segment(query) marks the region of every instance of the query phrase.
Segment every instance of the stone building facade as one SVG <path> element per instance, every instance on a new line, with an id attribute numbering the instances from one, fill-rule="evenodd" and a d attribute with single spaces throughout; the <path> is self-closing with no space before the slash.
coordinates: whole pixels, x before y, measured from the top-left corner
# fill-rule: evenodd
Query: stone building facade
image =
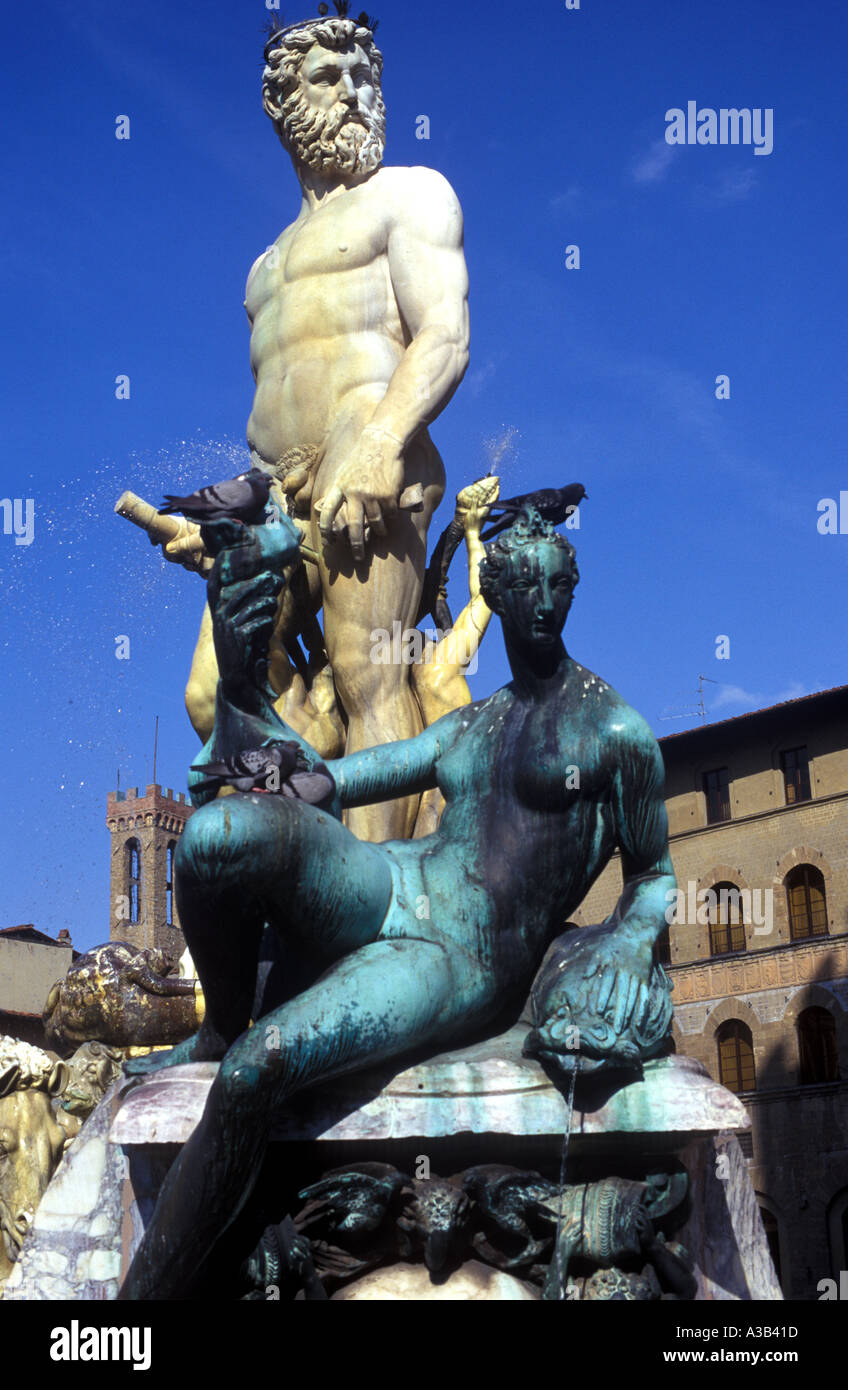
<path id="1" fill-rule="evenodd" d="M 138 788 L 108 794 L 107 823 L 111 838 L 110 905 L 110 939 L 126 941 L 138 946 L 165 949 L 176 961 L 186 948 L 175 903 L 173 863 L 178 840 L 193 808 L 184 794 L 161 789 L 158 784 L 149 784 L 140 796 Z"/>
<path id="2" fill-rule="evenodd" d="M 76 955 L 68 931 L 63 929 L 56 940 L 29 924 L 0 928 L 0 1035 L 8 1035 L 39 1047 L 45 1047 L 45 1036 L 41 1015 L 51 988 L 56 981 L 63 978 Z"/>
<path id="3" fill-rule="evenodd" d="M 785 1294 L 790 1299 L 816 1299 L 820 1282 L 848 1269 L 848 687 L 841 687 L 662 739 L 671 855 L 678 881 L 678 899 L 670 904 L 668 936 L 659 945 L 674 987 L 676 1049 L 700 1061 L 744 1100 L 752 1119 L 749 1166 Z M 620 866 L 614 861 L 596 882 L 574 919 L 579 925 L 603 920 L 614 906 L 621 888 Z"/>

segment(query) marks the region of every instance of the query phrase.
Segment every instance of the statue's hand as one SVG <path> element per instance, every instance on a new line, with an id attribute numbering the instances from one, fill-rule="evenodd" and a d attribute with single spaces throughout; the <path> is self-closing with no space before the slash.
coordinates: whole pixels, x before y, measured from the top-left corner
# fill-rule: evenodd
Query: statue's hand
<path id="1" fill-rule="evenodd" d="M 258 526 L 245 526 L 233 521 L 220 521 L 204 529 L 214 533 L 210 543 L 218 553 L 207 587 L 213 626 L 213 637 L 220 675 L 225 685 L 236 686 L 244 682 L 265 687 L 269 643 L 276 621 L 280 594 L 284 585 L 284 571 L 297 557 L 300 533 L 291 521 L 277 512 L 273 524 Z"/>
<path id="2" fill-rule="evenodd" d="M 301 533 L 290 519 L 274 507 L 271 521 L 261 526 L 245 526 L 233 521 L 220 521 L 204 528 L 210 533 L 214 528 L 214 541 L 210 542 L 219 557 L 217 577 L 209 582 L 227 585 L 250 579 L 267 570 L 282 576 L 285 570 L 298 559 Z"/>
<path id="3" fill-rule="evenodd" d="M 353 454 L 339 469 L 332 486 L 320 503 L 319 525 L 325 542 L 346 531 L 354 560 L 363 560 L 365 553 L 365 529 L 378 536 L 386 535 L 387 523 L 395 516 L 404 482 L 404 465 L 401 453 L 401 441 L 382 428 L 370 425 L 363 430 Z"/>
<path id="4" fill-rule="evenodd" d="M 489 516 L 491 507 L 499 498 L 499 478 L 489 475 L 462 489 L 456 496 L 455 522 L 461 526 L 466 533 L 470 531 L 479 531 Z"/>
<path id="5" fill-rule="evenodd" d="M 526 1050 L 556 1062 L 565 1069 L 595 1070 L 604 1066 L 636 1067 L 659 1052 L 670 1028 L 672 1011 L 668 978 L 654 959 L 650 936 L 630 931 L 621 923 L 605 923 L 568 931 L 553 945 L 534 983 L 531 995 L 535 1028 L 526 1042 Z"/>
<path id="6" fill-rule="evenodd" d="M 184 518 L 179 518 L 180 533 L 161 547 L 164 558 L 170 562 L 178 563 L 188 570 L 205 575 L 210 572 L 214 563 L 214 557 L 208 554 L 204 546 L 199 525 Z M 151 536 L 151 543 L 157 544 L 156 538 Z"/>
<path id="7" fill-rule="evenodd" d="M 209 582 L 214 644 L 220 675 L 224 687 L 238 687 L 247 682 L 264 688 L 267 674 L 268 648 L 276 620 L 283 581 L 279 575 L 265 571 L 247 580 L 225 584 L 217 583 L 212 601 L 213 579 L 219 574 L 217 565 Z"/>

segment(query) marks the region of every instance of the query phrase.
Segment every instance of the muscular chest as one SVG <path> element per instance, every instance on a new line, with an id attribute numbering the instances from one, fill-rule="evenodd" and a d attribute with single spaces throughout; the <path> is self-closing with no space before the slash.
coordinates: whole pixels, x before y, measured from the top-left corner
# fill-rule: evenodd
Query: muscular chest
<path id="1" fill-rule="evenodd" d="M 342 198 L 313 213 L 301 226 L 295 225 L 284 259 L 284 279 L 290 284 L 311 276 L 341 273 L 371 267 L 385 254 L 387 234 L 383 218 L 374 216 L 373 209 L 353 195 L 348 195 L 349 200 Z"/>
<path id="2" fill-rule="evenodd" d="M 339 199 L 287 229 L 257 265 L 249 280 L 246 296 L 246 306 L 251 322 L 269 311 L 277 315 L 298 313 L 308 302 L 318 315 L 354 295 L 361 300 L 379 297 L 387 279 L 386 232 L 382 219 L 370 216 L 362 204 Z"/>

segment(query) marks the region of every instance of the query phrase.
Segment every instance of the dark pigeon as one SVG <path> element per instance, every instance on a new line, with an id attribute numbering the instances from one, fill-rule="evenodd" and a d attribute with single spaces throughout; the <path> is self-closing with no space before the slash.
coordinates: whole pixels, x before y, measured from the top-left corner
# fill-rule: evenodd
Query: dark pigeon
<path id="1" fill-rule="evenodd" d="M 367 28 L 374 34 L 380 22 L 363 10 L 356 18 L 355 22 L 360 26 Z M 335 7 L 338 15 L 343 18 L 350 17 L 350 0 L 334 0 Z M 328 6 L 323 3 L 318 6 L 318 13 L 322 16 L 328 14 Z"/>
<path id="2" fill-rule="evenodd" d="M 255 467 L 236 477 L 201 489 L 185 497 L 165 494 L 165 504 L 159 510 L 160 516 L 181 513 L 191 521 L 202 524 L 224 520 L 234 520 L 255 525 L 262 522 L 269 498 L 272 478 L 262 470 Z"/>
<path id="3" fill-rule="evenodd" d="M 194 792 L 217 791 L 229 785 L 238 791 L 270 792 L 318 806 L 335 792 L 335 783 L 329 771 L 321 763 L 311 769 L 300 747 L 292 741 L 281 740 L 261 748 L 245 750 L 223 761 L 193 766 L 191 770 L 204 774 L 204 780 L 193 785 Z"/>
<path id="4" fill-rule="evenodd" d="M 481 540 L 486 543 L 512 524 L 521 511 L 528 508 L 535 508 L 544 519 L 554 525 L 560 525 L 587 495 L 583 484 L 577 483 L 557 489 L 549 488 L 507 499 L 502 499 L 492 504 L 491 511 L 502 513 L 488 531 L 481 534 Z"/>

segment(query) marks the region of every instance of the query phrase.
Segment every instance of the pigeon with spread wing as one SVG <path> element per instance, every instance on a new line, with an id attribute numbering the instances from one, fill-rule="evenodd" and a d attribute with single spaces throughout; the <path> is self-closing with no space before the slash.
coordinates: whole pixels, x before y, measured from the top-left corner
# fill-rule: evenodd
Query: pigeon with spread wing
<path id="1" fill-rule="evenodd" d="M 159 510 L 159 516 L 179 513 L 201 525 L 227 520 L 239 521 L 246 525 L 257 525 L 263 522 L 272 483 L 272 477 L 259 468 L 254 467 L 234 478 L 202 488 L 186 496 L 165 494 L 165 503 Z"/>

